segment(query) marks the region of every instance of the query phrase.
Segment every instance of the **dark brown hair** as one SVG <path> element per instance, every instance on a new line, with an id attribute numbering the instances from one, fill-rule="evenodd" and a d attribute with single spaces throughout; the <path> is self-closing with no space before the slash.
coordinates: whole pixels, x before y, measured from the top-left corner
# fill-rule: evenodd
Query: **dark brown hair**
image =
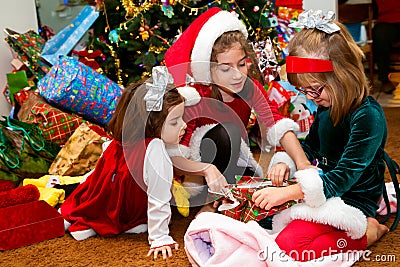
<path id="1" fill-rule="evenodd" d="M 358 108 L 364 99 L 368 96 L 369 86 L 364 71 L 363 62 L 364 54 L 355 42 L 350 34 L 343 24 L 336 21 L 335 22 L 341 29 L 333 34 L 328 34 L 317 29 L 304 29 L 295 35 L 288 44 L 289 55 L 303 57 L 324 59 L 331 60 L 334 68 L 334 72 L 315 73 L 288 73 L 287 77 L 291 84 L 297 86 L 308 86 L 313 83 L 325 84 L 324 90 L 326 90 L 331 99 L 330 115 L 334 125 L 336 125 L 348 114 Z"/>
<path id="2" fill-rule="evenodd" d="M 184 98 L 180 95 L 175 87 L 171 85 L 165 91 L 163 98 L 162 111 L 147 111 L 144 97 L 148 91 L 143 80 L 138 82 L 130 84 L 124 89 L 121 97 L 118 102 L 115 113 L 107 126 L 107 130 L 114 139 L 123 143 L 124 144 L 132 144 L 141 139 L 147 137 L 161 137 L 161 130 L 165 120 L 171 108 L 184 102 Z M 146 82 L 151 82 L 151 80 Z"/>

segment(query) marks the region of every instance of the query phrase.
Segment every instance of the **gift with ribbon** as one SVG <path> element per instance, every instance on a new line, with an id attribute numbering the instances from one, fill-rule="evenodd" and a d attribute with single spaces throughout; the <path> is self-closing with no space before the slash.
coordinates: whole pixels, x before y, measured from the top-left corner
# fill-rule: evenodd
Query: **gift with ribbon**
<path id="1" fill-rule="evenodd" d="M 227 187 L 230 192 L 227 196 L 228 199 L 232 199 L 232 197 L 236 200 L 231 204 L 225 204 L 220 206 L 219 210 L 223 214 L 227 216 L 243 222 L 247 222 L 252 220 L 259 221 L 278 212 L 288 208 L 296 204 L 296 201 L 289 201 L 282 204 L 274 207 L 269 210 L 262 209 L 256 206 L 252 200 L 252 196 L 255 191 L 268 187 L 272 185 L 271 181 L 267 178 L 247 176 L 236 176 L 237 183 L 234 185 L 228 185 Z M 284 186 L 295 183 L 296 181 L 292 180 L 284 184 Z M 231 192 L 232 196 L 228 196 Z"/>

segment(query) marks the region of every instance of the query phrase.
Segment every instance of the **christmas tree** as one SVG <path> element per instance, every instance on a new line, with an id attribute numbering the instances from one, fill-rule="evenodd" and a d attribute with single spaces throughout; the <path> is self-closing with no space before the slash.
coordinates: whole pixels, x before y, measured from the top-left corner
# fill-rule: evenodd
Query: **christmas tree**
<path id="1" fill-rule="evenodd" d="M 162 64 L 165 52 L 179 35 L 199 15 L 211 7 L 218 6 L 225 10 L 236 13 L 238 17 L 242 20 L 248 29 L 250 41 L 255 42 L 269 38 L 274 46 L 274 52 L 279 51 L 276 27 L 277 23 L 274 6 L 274 1 L 268 0 L 241 1 L 227 0 L 214 1 L 162 0 L 142 1 L 126 0 L 98 0 L 97 5 L 100 11 L 100 16 L 94 25 L 94 29 L 89 41 L 87 51 L 101 51 L 103 55 L 95 59 L 105 75 L 119 84 L 125 86 L 130 83 L 149 76 L 153 66 Z"/>

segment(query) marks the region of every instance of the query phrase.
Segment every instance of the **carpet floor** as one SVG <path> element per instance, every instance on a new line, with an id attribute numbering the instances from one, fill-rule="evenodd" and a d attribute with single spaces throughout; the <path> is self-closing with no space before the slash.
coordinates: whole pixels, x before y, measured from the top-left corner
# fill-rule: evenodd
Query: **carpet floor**
<path id="1" fill-rule="evenodd" d="M 4 267 L 35 266 L 44 266 L 48 267 L 57 266 L 191 266 L 185 254 L 183 239 L 185 231 L 199 208 L 192 208 L 189 217 L 183 218 L 174 207 L 173 212 L 171 228 L 171 234 L 180 246 L 179 250 L 174 253 L 173 257 L 166 260 L 159 258 L 153 261 L 152 257 L 146 257 L 149 247 L 147 241 L 147 234 L 123 234 L 113 237 L 93 237 L 83 241 L 76 241 L 68 234 L 60 238 L 56 238 L 13 250 L 0 252 L 0 266 Z M 400 225 L 396 230 L 387 234 L 379 241 L 374 245 L 370 247 L 371 253 L 368 260 L 361 260 L 354 265 L 355 267 L 368 266 L 399 266 L 400 258 Z M 384 108 L 388 123 L 389 130 L 389 134 L 386 151 L 400 164 L 400 137 L 396 134 L 400 133 L 400 108 L 391 108 Z M 263 166 L 265 167 L 269 158 L 270 157 L 261 157 Z M 390 227 L 394 214 L 387 224 Z M 386 178 L 389 182 L 389 177 L 387 173 Z M 256 158 L 261 155 L 255 153 Z"/>

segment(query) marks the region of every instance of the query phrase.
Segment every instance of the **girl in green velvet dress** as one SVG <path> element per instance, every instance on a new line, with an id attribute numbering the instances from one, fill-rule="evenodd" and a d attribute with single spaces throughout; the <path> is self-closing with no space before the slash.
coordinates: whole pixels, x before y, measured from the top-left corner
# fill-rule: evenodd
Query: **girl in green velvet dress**
<path id="1" fill-rule="evenodd" d="M 387 227 L 378 223 L 375 217 L 384 184 L 384 167 L 383 154 L 387 136 L 387 128 L 384 113 L 381 107 L 373 97 L 369 96 L 369 85 L 363 70 L 363 53 L 354 41 L 346 28 L 341 24 L 333 20 L 333 11 L 326 14 L 311 10 L 302 13 L 293 27 L 304 28 L 293 37 L 289 44 L 289 55 L 286 60 L 286 68 L 289 82 L 319 106 L 311 129 L 302 146 L 310 162 L 314 162 L 317 168 L 300 170 L 293 174 L 299 183 L 285 187 L 271 187 L 260 190 L 253 194 L 253 201 L 262 208 L 269 209 L 290 200 L 302 199 L 301 203 L 275 216 L 273 220 L 273 231 L 281 231 L 275 240 L 281 249 L 297 260 L 304 261 L 351 250 L 364 250 L 388 231 Z M 295 166 L 286 155 L 276 154 L 270 163 L 274 166 L 269 171 L 269 175 L 272 179 L 283 170 L 288 174 L 290 168 Z M 282 181 L 273 181 L 279 185 Z"/>

